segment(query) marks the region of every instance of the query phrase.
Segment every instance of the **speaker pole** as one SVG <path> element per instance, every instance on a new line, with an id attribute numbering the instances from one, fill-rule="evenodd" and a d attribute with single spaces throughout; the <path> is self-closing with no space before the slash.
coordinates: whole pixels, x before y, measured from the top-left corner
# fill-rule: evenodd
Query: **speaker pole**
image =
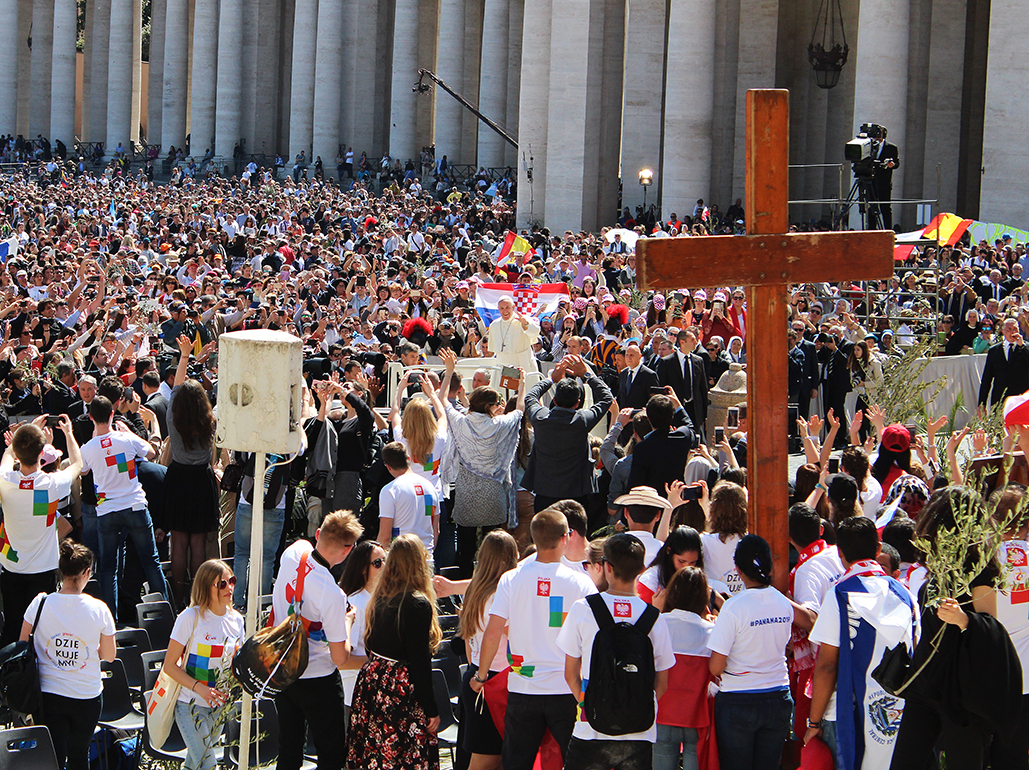
<path id="1" fill-rule="evenodd" d="M 261 577 L 263 570 L 263 532 L 264 524 L 266 452 L 255 452 L 255 458 L 253 504 L 251 519 L 250 558 L 247 579 L 246 634 L 250 638 L 256 633 L 261 595 Z M 242 705 L 238 770 L 249 770 L 249 753 L 253 697 L 244 690 L 242 698 Z M 255 743 L 260 737 L 255 736 Z"/>

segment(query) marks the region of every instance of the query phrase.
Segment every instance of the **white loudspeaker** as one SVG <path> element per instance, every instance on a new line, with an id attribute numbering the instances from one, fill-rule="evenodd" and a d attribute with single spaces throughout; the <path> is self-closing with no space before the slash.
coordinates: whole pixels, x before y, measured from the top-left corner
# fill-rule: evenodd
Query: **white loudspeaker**
<path id="1" fill-rule="evenodd" d="M 218 362 L 217 445 L 236 451 L 286 454 L 298 451 L 301 443 L 302 351 L 302 340 L 292 335 L 278 331 L 254 330 L 222 334 L 219 340 Z"/>

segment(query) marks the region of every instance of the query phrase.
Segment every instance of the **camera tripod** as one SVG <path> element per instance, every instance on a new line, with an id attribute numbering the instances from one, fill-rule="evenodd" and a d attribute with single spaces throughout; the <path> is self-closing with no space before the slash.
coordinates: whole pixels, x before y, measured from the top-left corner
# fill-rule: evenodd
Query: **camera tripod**
<path id="1" fill-rule="evenodd" d="M 856 202 L 859 207 L 862 229 L 869 230 L 880 230 L 884 228 L 880 208 L 880 203 L 876 198 L 872 176 L 868 174 L 861 174 L 855 173 L 855 178 L 849 193 L 835 219 L 833 226 L 834 230 L 845 229 L 851 209 Z"/>

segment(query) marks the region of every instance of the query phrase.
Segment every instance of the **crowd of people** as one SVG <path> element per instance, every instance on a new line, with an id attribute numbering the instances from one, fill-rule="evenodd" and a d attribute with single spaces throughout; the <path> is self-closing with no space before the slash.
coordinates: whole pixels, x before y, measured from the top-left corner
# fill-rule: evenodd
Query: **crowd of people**
<path id="1" fill-rule="evenodd" d="M 531 768 L 540 752 L 547 768 L 775 768 L 786 755 L 820 751 L 838 768 L 928 767 L 941 747 L 949 769 L 1029 766 L 1022 678 L 991 675 L 990 661 L 1004 659 L 1016 673 L 1029 626 L 1011 607 L 1024 599 L 1025 517 L 1015 516 L 1003 544 L 971 546 L 967 595 L 940 596 L 931 567 L 934 543 L 972 517 L 1022 510 L 1025 487 L 1003 483 L 987 503 L 976 485 L 962 486 L 962 432 L 936 448 L 945 420 L 929 421 L 925 436 L 893 421 L 878 404 L 888 357 L 903 355 L 883 307 L 868 304 L 863 286 L 818 284 L 794 287 L 790 307 L 790 391 L 806 461 L 791 481 L 790 536 L 796 561 L 785 593 L 767 542 L 748 529 L 746 475 L 747 407 L 739 404 L 724 425 L 709 424 L 709 392 L 726 372 L 747 361 L 746 292 L 731 285 L 639 294 L 634 249 L 620 234 L 526 231 L 526 253 L 502 253 L 515 213 L 502 197 L 455 191 L 441 198 L 419 190 L 416 176 L 376 197 L 357 179 L 345 187 L 257 174 L 155 186 L 143 175 L 68 176 L 58 184 L 10 179 L 0 218 L 0 241 L 14 244 L 0 272 L 1 367 L 6 452 L 0 465 L 2 645 L 35 634 L 49 726 L 63 767 L 84 767 L 101 692 L 100 661 L 114 657 L 113 630 L 133 623 L 141 594 L 160 593 L 178 610 L 164 669 L 181 688 L 175 718 L 187 747 L 189 770 L 214 767 L 219 709 L 233 693 L 227 664 L 242 641 L 248 570 L 260 569 L 261 595 L 272 595 L 272 619 L 300 613 L 310 641 L 304 676 L 277 697 L 280 768 L 300 768 L 310 734 L 321 768 L 436 768 L 441 714 L 432 674 L 441 643 L 470 663 L 461 685 L 459 763 L 474 770 Z M 303 444 L 298 454 L 269 457 L 263 511 L 254 511 L 254 457 L 218 448 L 218 337 L 239 328 L 288 331 L 303 340 Z M 953 277 L 936 296 L 950 307 L 1000 301 L 979 278 L 1014 273 L 1025 248 L 998 243 L 948 251 Z M 983 405 L 1029 390 L 1020 303 L 996 307 L 1004 339 L 989 348 Z M 528 312 L 509 291 L 487 315 L 478 286 L 565 283 L 567 290 L 545 314 Z M 888 692 L 871 671 L 900 643 L 926 668 L 902 698 Z M 700 202 L 691 217 L 633 225 L 671 235 L 704 235 L 714 215 Z M 460 607 L 457 635 L 445 641 L 438 600 Z M 254 515 L 263 516 L 263 561 L 251 563 L 250 533 Z M 637 680 L 610 664 L 616 645 L 629 645 Z M 877 288 L 899 306 L 917 301 L 887 281 Z M 56 640 L 81 664 L 72 678 Z M 601 694 L 628 681 L 625 703 Z M 828 472 L 833 448 L 841 449 L 838 474 Z M 989 436 L 968 438 L 984 454 Z"/>

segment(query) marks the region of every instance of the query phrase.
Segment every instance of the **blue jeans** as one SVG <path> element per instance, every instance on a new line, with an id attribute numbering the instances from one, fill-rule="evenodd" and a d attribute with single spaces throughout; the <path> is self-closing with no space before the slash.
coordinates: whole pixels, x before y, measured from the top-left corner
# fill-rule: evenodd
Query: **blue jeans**
<path id="1" fill-rule="evenodd" d="M 89 504 L 82 502 L 81 507 L 83 534 L 82 532 L 83 542 L 95 555 L 99 555 L 98 527 L 97 523 L 96 504 Z"/>
<path id="2" fill-rule="evenodd" d="M 235 525 L 233 570 L 237 578 L 237 582 L 233 592 L 233 604 L 238 607 L 244 607 L 246 600 L 250 554 L 251 529 L 253 508 L 251 504 L 240 498 L 236 512 Z M 284 509 L 266 509 L 263 521 L 263 546 L 262 571 L 260 584 L 262 596 L 271 593 L 274 563 L 284 524 L 285 514 Z"/>
<path id="3" fill-rule="evenodd" d="M 158 591 L 168 597 L 164 577 L 160 566 L 152 523 L 147 509 L 138 510 L 124 509 L 96 517 L 99 539 L 99 563 L 97 576 L 101 586 L 101 595 L 117 619 L 118 573 L 118 555 L 127 537 L 131 538 L 143 568 L 146 579 L 152 591 Z"/>
<path id="4" fill-rule="evenodd" d="M 767 692 L 720 692 L 715 699 L 715 723 L 721 770 L 778 770 L 785 742 L 790 736 L 794 707 L 793 700 L 788 690 Z"/>
<path id="5" fill-rule="evenodd" d="M 215 726 L 215 716 L 214 709 L 196 704 L 177 702 L 175 706 L 175 720 L 187 749 L 187 757 L 183 765 L 184 770 L 214 770 L 216 766 L 215 746 L 223 726 Z"/>
<path id="6" fill-rule="evenodd" d="M 653 752 L 653 770 L 677 770 L 681 758 L 682 770 L 698 770 L 699 766 L 697 752 L 698 732 L 696 728 L 665 725 L 658 723 L 657 728 L 657 739 Z"/>

